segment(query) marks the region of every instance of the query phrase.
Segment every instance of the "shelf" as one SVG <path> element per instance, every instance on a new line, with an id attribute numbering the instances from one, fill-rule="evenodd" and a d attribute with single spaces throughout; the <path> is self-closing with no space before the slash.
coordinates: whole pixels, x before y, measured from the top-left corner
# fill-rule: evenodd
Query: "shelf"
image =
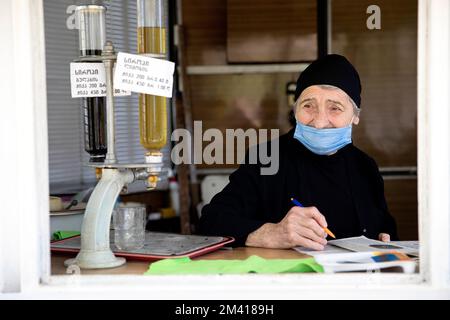
<path id="1" fill-rule="evenodd" d="M 196 171 L 197 175 L 229 175 L 233 173 L 238 168 L 197 168 Z"/>
<path id="2" fill-rule="evenodd" d="M 417 167 L 415 166 L 401 166 L 399 167 L 380 167 L 379 170 L 381 174 L 385 180 L 411 179 L 417 179 Z"/>
<path id="3" fill-rule="evenodd" d="M 380 167 L 379 170 L 384 179 L 417 179 L 417 167 L 411 166 L 412 167 L 406 166 L 399 167 Z M 238 168 L 197 168 L 196 171 L 197 175 L 229 175 L 234 172 Z"/>
<path id="4" fill-rule="evenodd" d="M 310 63 L 296 63 L 294 64 L 270 64 L 234 65 L 219 65 L 197 66 L 187 66 L 187 75 L 209 75 L 232 74 L 249 74 L 272 73 L 298 73 L 304 70 Z"/>
<path id="5" fill-rule="evenodd" d="M 393 173 L 414 174 L 417 174 L 417 167 L 415 166 L 396 166 L 394 167 L 380 167 L 379 170 L 382 173 L 388 173 L 386 174 Z"/>

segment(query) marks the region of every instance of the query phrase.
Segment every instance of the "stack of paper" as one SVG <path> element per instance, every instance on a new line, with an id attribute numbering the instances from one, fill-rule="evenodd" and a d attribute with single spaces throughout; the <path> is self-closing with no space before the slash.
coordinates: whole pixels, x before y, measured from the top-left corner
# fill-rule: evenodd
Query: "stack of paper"
<path id="1" fill-rule="evenodd" d="M 323 267 L 325 273 L 347 272 L 354 271 L 371 271 L 389 268 L 396 268 L 390 270 L 399 270 L 405 273 L 414 273 L 416 268 L 416 263 L 405 254 L 396 252 L 348 252 L 350 253 L 327 254 L 318 255 L 314 257 L 317 263 Z"/>
<path id="2" fill-rule="evenodd" d="M 369 239 L 363 236 L 328 241 L 323 251 L 317 251 L 302 247 L 293 248 L 297 251 L 313 256 L 317 262 L 323 267 L 325 273 L 330 273 L 347 271 L 362 271 L 379 270 L 385 268 L 399 267 L 404 273 L 411 273 L 415 271 L 416 266 L 416 262 L 408 256 L 418 257 L 419 251 L 419 241 L 399 241 L 385 242 Z"/>
<path id="3" fill-rule="evenodd" d="M 323 251 L 317 251 L 302 247 L 298 247 L 294 248 L 296 251 L 307 254 L 312 256 L 316 256 L 320 254 L 326 254 L 352 252 L 374 252 L 372 251 L 385 252 L 394 251 L 417 257 L 419 253 L 419 245 L 418 241 L 397 241 L 385 242 L 369 239 L 364 236 L 361 236 L 328 241 L 328 242 Z"/>

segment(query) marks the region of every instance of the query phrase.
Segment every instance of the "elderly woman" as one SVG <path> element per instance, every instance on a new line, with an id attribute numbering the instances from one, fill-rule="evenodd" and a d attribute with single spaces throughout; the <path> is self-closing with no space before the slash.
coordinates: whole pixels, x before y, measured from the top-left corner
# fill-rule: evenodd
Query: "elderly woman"
<path id="1" fill-rule="evenodd" d="M 274 248 L 288 248 L 302 246 L 321 251 L 327 242 L 324 228 L 328 227 L 337 238 L 343 238 L 364 235 L 368 237 L 385 241 L 397 239 L 396 224 L 388 210 L 384 195 L 383 179 L 374 160 L 352 144 L 352 126 L 359 123 L 361 83 L 357 71 L 345 57 L 333 54 L 316 60 L 298 77 L 294 110 L 297 123 L 295 129 L 279 138 L 279 171 L 274 175 L 260 175 L 260 165 L 243 164 L 231 175 L 229 184 L 204 207 L 200 221 L 200 233 L 208 235 L 226 235 L 235 237 L 235 246 L 248 246 Z M 292 205 L 291 198 L 297 199 L 304 207 Z"/>

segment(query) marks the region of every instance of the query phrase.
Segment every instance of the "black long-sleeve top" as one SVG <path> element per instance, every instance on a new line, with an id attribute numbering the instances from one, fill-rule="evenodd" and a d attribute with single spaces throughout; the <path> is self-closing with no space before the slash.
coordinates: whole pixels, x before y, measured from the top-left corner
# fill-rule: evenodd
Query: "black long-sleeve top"
<path id="1" fill-rule="evenodd" d="M 206 235 L 231 236 L 235 238 L 234 246 L 243 246 L 249 234 L 268 222 L 277 223 L 281 221 L 293 205 L 290 199 L 295 197 L 304 207 L 315 206 L 325 216 L 330 230 L 339 238 L 364 235 L 377 240 L 379 233 L 388 233 L 393 241 L 398 239 L 395 222 L 388 210 L 384 194 L 384 183 L 374 160 L 352 144 L 347 145 L 331 156 L 317 155 L 311 152 L 295 139 L 292 130 L 279 138 L 279 171 L 273 175 L 261 175 L 261 164 L 248 164 L 248 160 L 230 175 L 230 181 L 223 191 L 217 194 L 210 203 L 203 208 L 200 220 L 200 233 Z"/>

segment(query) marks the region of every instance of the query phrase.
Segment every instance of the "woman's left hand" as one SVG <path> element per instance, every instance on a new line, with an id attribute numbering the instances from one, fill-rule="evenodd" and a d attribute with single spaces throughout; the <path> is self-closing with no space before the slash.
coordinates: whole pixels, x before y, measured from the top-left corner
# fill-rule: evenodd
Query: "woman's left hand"
<path id="1" fill-rule="evenodd" d="M 389 242 L 390 240 L 390 235 L 386 233 L 380 233 L 378 237 L 379 240 L 385 242 Z"/>

